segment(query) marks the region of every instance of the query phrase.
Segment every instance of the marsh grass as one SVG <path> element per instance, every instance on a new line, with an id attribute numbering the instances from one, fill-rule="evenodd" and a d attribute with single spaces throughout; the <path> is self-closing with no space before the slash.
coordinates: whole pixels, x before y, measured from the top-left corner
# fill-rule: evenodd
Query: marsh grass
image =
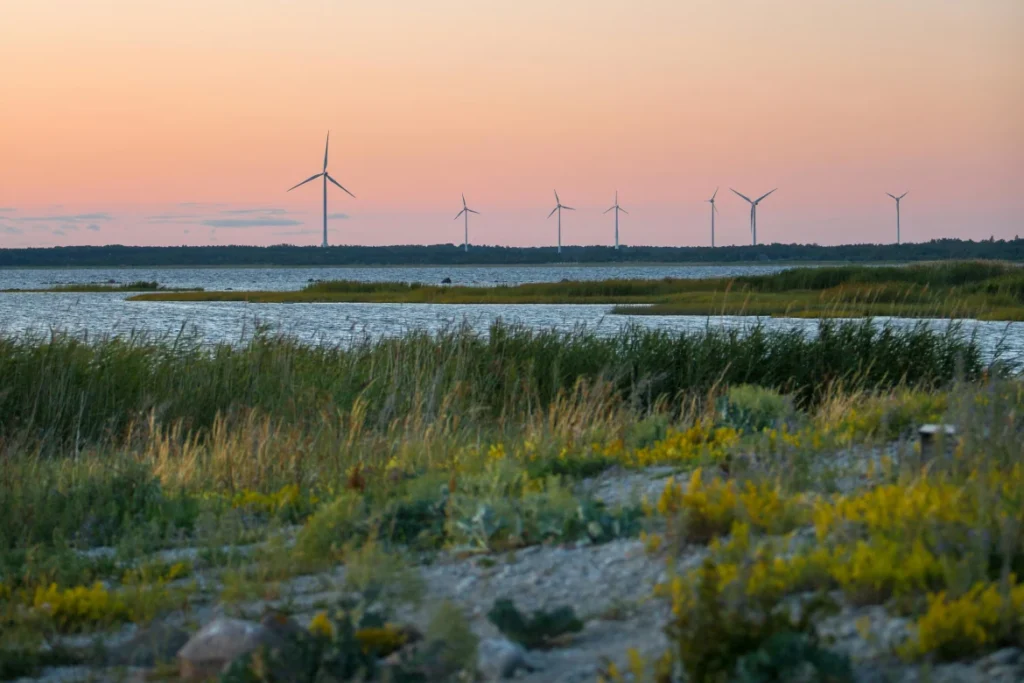
<path id="1" fill-rule="evenodd" d="M 479 304 L 616 304 L 615 313 L 634 315 L 770 315 L 840 318 L 874 316 L 973 318 L 993 320 L 1024 320 L 1024 271 L 1016 266 L 994 262 L 973 261 L 924 264 L 901 267 L 837 266 L 817 268 L 797 268 L 770 275 L 707 279 L 619 280 L 543 283 L 489 287 L 435 286 L 412 283 L 374 283 L 347 281 L 315 282 L 295 292 L 213 292 L 140 294 L 132 299 L 140 301 L 244 301 L 252 303 L 318 303 L 343 302 Z"/>
<path id="2" fill-rule="evenodd" d="M 540 331 L 496 322 L 485 336 L 460 325 L 435 334 L 415 332 L 396 339 L 364 340 L 351 346 L 310 346 L 288 337 L 260 331 L 247 346 L 204 345 L 196 338 L 107 337 L 87 342 L 68 335 L 0 337 L 0 413 L 5 416 L 0 432 L 5 443 L 20 450 L 60 446 L 77 452 L 92 442 L 129 442 L 133 429 L 147 422 L 174 433 L 168 449 L 191 448 L 188 434 L 209 433 L 225 443 L 232 440 L 224 423 L 249 410 L 269 417 L 267 442 L 295 427 L 317 426 L 316 439 L 352 439 L 352 426 L 381 433 L 397 420 L 439 430 L 512 424 L 546 413 L 553 404 L 572 402 L 574 393 L 600 383 L 611 387 L 605 403 L 644 410 L 663 397 L 674 402 L 687 395 L 702 395 L 716 385 L 754 384 L 794 395 L 799 404 L 815 403 L 837 382 L 850 389 L 937 384 L 949 381 L 959 367 L 968 379 L 983 370 L 978 344 L 955 325 L 939 333 L 922 324 L 905 330 L 887 323 L 821 321 L 814 335 L 799 330 L 771 331 L 756 323 L 745 330 L 708 328 L 696 333 L 678 334 L 634 326 L 608 337 L 580 328 L 570 332 Z"/>

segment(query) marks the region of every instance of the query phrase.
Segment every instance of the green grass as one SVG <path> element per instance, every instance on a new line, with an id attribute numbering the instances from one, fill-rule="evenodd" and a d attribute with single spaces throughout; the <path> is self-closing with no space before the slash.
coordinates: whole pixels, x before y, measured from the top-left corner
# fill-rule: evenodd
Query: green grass
<path id="1" fill-rule="evenodd" d="M 199 292 L 142 294 L 131 298 L 136 301 L 241 301 L 252 303 L 332 303 L 343 302 L 479 304 L 617 304 L 614 313 L 660 315 L 758 315 L 808 317 L 857 317 L 974 318 L 990 320 L 1024 320 L 1024 269 L 995 262 L 952 262 L 901 267 L 838 266 L 794 269 L 771 275 L 708 279 L 619 280 L 584 282 L 534 283 L 515 286 L 477 287 L 335 281 L 313 283 L 296 292 Z"/>
<path id="2" fill-rule="evenodd" d="M 542 409 L 581 383 L 609 382 L 619 400 L 642 404 L 706 392 L 717 384 L 756 384 L 794 394 L 801 403 L 815 402 L 839 381 L 851 387 L 882 388 L 902 383 L 926 385 L 950 381 L 959 365 L 969 377 L 983 371 L 979 347 L 955 326 L 939 334 L 922 325 L 905 329 L 868 322 L 821 322 L 815 336 L 797 330 L 771 331 L 758 324 L 746 331 L 709 328 L 695 333 L 680 334 L 634 326 L 610 337 L 580 329 L 572 332 L 540 331 L 498 323 L 484 336 L 459 326 L 437 334 L 413 333 L 397 339 L 365 340 L 350 347 L 305 345 L 291 338 L 262 333 L 242 349 L 225 344 L 208 347 L 195 338 L 114 337 L 88 342 L 61 335 L 49 337 L 0 337 L 0 396 L 0 439 L 31 432 L 35 442 L 56 445 L 124 437 L 130 426 L 152 415 L 161 423 L 182 422 L 187 429 L 210 429 L 217 417 L 241 408 L 261 410 L 288 424 L 302 424 L 323 411 L 347 411 L 358 405 L 386 416 L 417 414 L 428 420 L 447 419 L 448 413 L 512 420 Z"/>
<path id="3" fill-rule="evenodd" d="M 112 284 L 108 283 L 96 284 L 76 284 L 56 285 L 48 288 L 38 289 L 12 289 L 2 290 L 2 293 L 39 293 L 48 292 L 81 293 L 126 292 L 151 292 L 155 291 L 168 292 L 201 292 L 203 288 L 172 288 L 161 285 L 155 281 L 134 281 L 126 284 Z"/>

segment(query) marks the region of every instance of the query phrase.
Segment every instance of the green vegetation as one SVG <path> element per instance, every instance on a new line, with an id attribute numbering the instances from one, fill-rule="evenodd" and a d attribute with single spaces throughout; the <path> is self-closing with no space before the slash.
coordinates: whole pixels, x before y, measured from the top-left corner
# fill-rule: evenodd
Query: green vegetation
<path id="1" fill-rule="evenodd" d="M 0 290 L 0 293 L 39 293 L 43 292 L 76 293 L 133 292 L 150 292 L 154 291 L 175 292 L 202 291 L 202 288 L 171 288 L 161 285 L 155 281 L 134 281 L 126 284 L 107 283 L 91 284 L 71 284 L 57 285 L 43 289 L 16 289 Z"/>
<path id="2" fill-rule="evenodd" d="M 388 620 L 426 593 L 418 565 L 437 559 L 498 563 L 507 551 L 547 544 L 591 545 L 638 537 L 667 577 L 637 609 L 665 614 L 669 650 L 654 662 L 631 656 L 636 680 L 774 680 L 812 669 L 824 680 L 847 680 L 851 663 L 833 652 L 821 629 L 828 612 L 822 594 L 845 606 L 873 605 L 910 620 L 905 640 L 889 648 L 907 661 L 973 658 L 1020 640 L 1024 613 L 1024 526 L 1023 487 L 1024 386 L 1008 367 L 984 367 L 977 345 L 954 326 L 947 332 L 824 319 L 813 336 L 754 327 L 748 333 L 713 330 L 679 335 L 633 327 L 613 337 L 495 325 L 485 337 L 462 328 L 340 347 L 313 347 L 262 330 L 246 346 L 210 345 L 189 337 L 80 339 L 64 336 L 0 338 L 0 652 L 0 671 L 19 676 L 46 662 L 46 646 L 72 633 L 99 634 L 129 621 L 145 623 L 216 601 L 231 606 L 277 598 L 295 575 L 314 573 L 320 580 L 344 563 L 344 578 L 329 587 L 342 596 L 321 607 L 307 629 L 293 629 L 287 662 L 258 652 L 225 672 L 224 681 L 253 680 L 284 665 L 302 681 L 356 675 L 383 680 L 437 680 L 472 666 L 476 642 L 458 607 L 444 606 L 410 659 L 388 660 L 414 636 Z M 580 626 L 570 608 L 524 616 L 510 604 L 497 604 L 491 616 L 519 641 L 554 648 Z M 580 481 L 652 468 L 674 475 L 652 499 L 612 503 L 601 499 Z M 927 462 L 909 440 L 922 422 L 950 422 L 959 429 Z"/>
<path id="3" fill-rule="evenodd" d="M 164 247 L 132 247 L 119 245 L 13 249 L 0 249 L 0 267 L 272 266 L 445 265 L 517 265 L 573 263 L 759 263 L 768 261 L 803 262 L 898 262 L 958 259 L 989 259 L 1024 261 L 1024 239 L 1016 238 L 1012 240 L 980 240 L 940 239 L 922 243 L 886 244 L 863 244 L 832 246 L 789 244 L 717 247 L 671 247 L 625 246 L 618 250 L 607 246 L 564 246 L 560 255 L 554 247 L 528 247 L 472 246 L 467 253 L 458 245 L 397 245 L 382 247 L 341 246 L 327 248 L 280 245 L 268 247 L 236 246 Z"/>
<path id="4" fill-rule="evenodd" d="M 634 315 L 772 315 L 843 318 L 872 316 L 970 318 L 1001 320 L 1024 320 L 1024 269 L 1003 263 L 974 261 L 894 267 L 844 266 L 794 269 L 771 275 L 707 279 L 618 280 L 584 282 L 536 283 L 515 286 L 481 287 L 456 287 L 415 284 L 333 281 L 312 283 L 298 291 L 161 293 L 136 295 L 132 301 L 243 301 L 253 303 L 318 303 L 341 302 L 477 304 L 619 304 L 613 312 Z"/>
<path id="5" fill-rule="evenodd" d="M 571 606 L 562 606 L 548 610 L 539 610 L 528 616 L 524 615 L 515 605 L 513 601 L 505 599 L 496 600 L 487 616 L 490 622 L 512 641 L 529 648 L 539 648 L 550 647 L 558 638 L 583 631 L 583 622 L 579 620 Z"/>

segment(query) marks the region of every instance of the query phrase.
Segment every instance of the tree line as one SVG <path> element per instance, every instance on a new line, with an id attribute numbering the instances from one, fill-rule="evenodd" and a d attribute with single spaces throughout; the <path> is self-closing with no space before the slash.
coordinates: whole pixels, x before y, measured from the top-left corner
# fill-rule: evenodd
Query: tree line
<path id="1" fill-rule="evenodd" d="M 566 246 L 559 255 L 554 247 L 471 246 L 467 253 L 458 245 L 335 246 L 326 248 L 309 246 L 190 246 L 148 247 L 114 245 L 0 249 L 0 267 L 134 267 L 185 266 L 341 266 L 386 265 L 522 265 L 589 263 L 732 263 L 793 262 L 895 262 L 963 259 L 986 259 L 1024 261 L 1024 239 L 1016 238 L 1012 240 L 981 240 L 941 239 L 922 243 L 821 246 L 813 244 L 775 244 L 751 246 L 701 247 L 666 247 L 644 246 L 623 247 L 618 250 L 604 246 Z"/>

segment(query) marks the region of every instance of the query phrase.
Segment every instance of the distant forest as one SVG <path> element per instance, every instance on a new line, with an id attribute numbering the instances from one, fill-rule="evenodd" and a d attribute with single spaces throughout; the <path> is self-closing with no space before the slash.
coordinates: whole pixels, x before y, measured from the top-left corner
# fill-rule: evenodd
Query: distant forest
<path id="1" fill-rule="evenodd" d="M 617 251 L 607 246 L 568 246 L 559 255 L 553 247 L 527 247 L 471 246 L 468 254 L 458 245 L 338 246 L 329 248 L 281 245 L 268 247 L 228 246 L 137 247 L 120 245 L 9 249 L 0 249 L 0 267 L 120 267 L 199 266 L 341 266 L 386 265 L 508 265 L 594 263 L 680 263 L 849 262 L 918 261 L 960 259 L 988 259 L 1024 261 L 1024 239 L 978 241 L 946 239 L 920 243 L 874 245 L 866 244 L 831 246 L 792 244 L 716 247 L 623 247 Z"/>

